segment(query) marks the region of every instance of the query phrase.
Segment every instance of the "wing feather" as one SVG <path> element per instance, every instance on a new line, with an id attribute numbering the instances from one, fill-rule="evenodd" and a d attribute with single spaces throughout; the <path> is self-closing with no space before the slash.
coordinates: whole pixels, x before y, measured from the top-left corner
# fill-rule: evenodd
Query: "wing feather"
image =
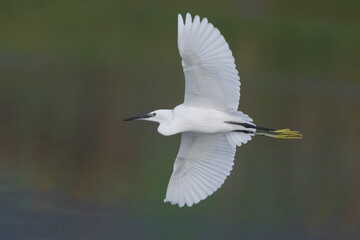
<path id="1" fill-rule="evenodd" d="M 190 106 L 208 108 L 214 108 L 227 111 L 236 111 L 238 107 L 240 95 L 240 83 L 238 73 L 232 53 L 225 39 L 217 28 L 216 28 L 205 18 L 200 21 L 200 16 L 195 16 L 193 22 L 189 13 L 185 16 L 185 24 L 180 13 L 178 16 L 178 47 L 182 60 L 182 64 L 185 76 L 185 95 L 184 104 Z"/>
<path id="2" fill-rule="evenodd" d="M 213 193 L 222 185 L 232 169 L 236 149 L 229 143 L 225 134 L 224 133 L 212 134 L 186 132 L 182 134 L 181 144 L 179 152 L 174 164 L 173 172 L 168 185 L 166 196 L 164 201 L 173 204 L 177 204 L 181 207 L 185 205 L 191 206 L 197 203 Z"/>

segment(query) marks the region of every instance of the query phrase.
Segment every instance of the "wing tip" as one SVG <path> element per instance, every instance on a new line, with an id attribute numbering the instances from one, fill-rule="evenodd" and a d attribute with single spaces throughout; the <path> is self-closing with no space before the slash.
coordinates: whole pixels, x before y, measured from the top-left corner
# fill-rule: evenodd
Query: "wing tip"
<path id="1" fill-rule="evenodd" d="M 215 192 L 224 184 L 225 180 L 226 179 L 223 179 L 220 184 L 221 185 L 217 187 L 213 190 L 209 192 L 202 194 L 198 197 L 187 199 L 182 198 L 182 196 L 178 196 L 176 197 L 168 195 L 169 192 L 168 191 L 164 200 L 163 199 L 164 203 L 170 203 L 173 207 L 173 205 L 177 205 L 181 208 L 185 206 L 186 205 L 187 207 L 191 207 L 196 204 L 197 204 L 203 200 L 204 200 L 209 197 Z"/>
<path id="2" fill-rule="evenodd" d="M 211 193 L 210 194 L 206 194 L 197 199 L 192 199 L 192 201 L 176 200 L 171 200 L 167 198 L 163 199 L 164 203 L 169 203 L 173 206 L 174 205 L 178 205 L 180 209 L 186 205 L 188 207 L 193 207 L 191 206 L 195 205 L 209 197 L 221 187 L 221 186 L 217 188 Z M 225 181 L 224 181 L 221 184 L 222 186 Z"/>
<path id="3" fill-rule="evenodd" d="M 171 205 L 178 205 L 180 209 L 181 208 L 184 207 L 186 205 L 187 207 L 191 207 L 195 204 L 199 203 L 201 201 L 194 201 L 190 202 L 186 201 L 173 201 L 165 198 L 164 200 L 164 204 L 165 203 L 169 202 Z"/>
<path id="4" fill-rule="evenodd" d="M 190 12 L 186 13 L 185 21 L 185 25 L 190 25 L 192 22 L 192 18 L 190 13 L 188 13 Z"/>
<path id="5" fill-rule="evenodd" d="M 195 15 L 193 19 L 192 18 L 191 13 L 187 12 L 185 15 L 185 22 L 184 19 L 181 14 L 182 13 L 178 13 L 178 22 L 183 24 L 181 25 L 184 25 L 187 21 L 191 21 L 189 22 L 192 23 L 192 20 L 202 22 L 208 23 L 208 19 L 205 17 L 201 19 L 202 18 L 198 15 Z"/>
<path id="6" fill-rule="evenodd" d="M 179 26 L 183 26 L 184 24 L 184 22 L 181 14 L 179 12 L 178 17 L 178 22 Z"/>
<path id="7" fill-rule="evenodd" d="M 169 202 L 171 205 L 177 205 L 181 208 L 185 205 L 185 202 L 181 201 L 173 201 L 169 199 L 165 198 L 164 200 L 164 204 L 165 203 Z M 186 203 L 186 204 L 188 207 L 189 205 Z"/>
<path id="8" fill-rule="evenodd" d="M 194 22 L 200 23 L 200 19 L 199 15 L 195 15 L 194 20 Z"/>

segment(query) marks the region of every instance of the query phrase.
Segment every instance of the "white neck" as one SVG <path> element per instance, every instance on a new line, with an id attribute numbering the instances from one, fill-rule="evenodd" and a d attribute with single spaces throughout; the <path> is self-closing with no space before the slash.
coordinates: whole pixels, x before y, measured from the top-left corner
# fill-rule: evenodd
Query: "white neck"
<path id="1" fill-rule="evenodd" d="M 157 122 L 159 123 L 158 132 L 164 135 L 170 135 L 175 134 L 170 132 L 169 131 L 170 127 L 173 122 L 174 117 L 173 112 L 173 110 L 167 109 L 160 109 L 162 110 L 157 110 L 152 113 L 156 113 L 156 116 L 152 118 L 149 118 L 148 120 Z"/>

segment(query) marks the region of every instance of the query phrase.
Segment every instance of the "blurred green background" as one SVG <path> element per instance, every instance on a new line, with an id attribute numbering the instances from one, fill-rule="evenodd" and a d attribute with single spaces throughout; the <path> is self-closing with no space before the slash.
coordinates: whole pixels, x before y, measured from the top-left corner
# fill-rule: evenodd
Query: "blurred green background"
<path id="1" fill-rule="evenodd" d="M 0 3 L 0 239 L 360 239 L 360 233 L 360 14 L 360 1 L 311 1 L 217 0 L 189 1 L 2 1 Z M 223 33 L 233 52 L 242 82 L 240 109 L 254 118 L 256 124 L 274 128 L 288 127 L 301 130 L 304 135 L 303 141 L 287 141 L 258 137 L 238 149 L 233 170 L 223 186 L 213 196 L 190 208 L 181 208 L 162 203 L 179 145 L 180 135 L 164 137 L 156 133 L 156 124 L 144 122 L 124 123 L 121 119 L 161 108 L 171 108 L 183 102 L 184 80 L 177 48 L 177 14 L 187 12 L 206 17 Z"/>

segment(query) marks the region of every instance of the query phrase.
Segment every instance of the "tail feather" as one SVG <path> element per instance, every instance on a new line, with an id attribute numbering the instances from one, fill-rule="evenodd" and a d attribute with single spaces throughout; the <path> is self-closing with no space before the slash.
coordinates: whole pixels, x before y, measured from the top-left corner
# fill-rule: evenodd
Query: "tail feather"
<path id="1" fill-rule="evenodd" d="M 229 142 L 233 147 L 240 146 L 243 144 L 245 144 L 249 141 L 250 141 L 253 136 L 254 136 L 254 132 L 253 130 L 249 131 L 245 130 L 238 130 L 240 131 L 235 131 L 227 133 L 226 136 Z M 247 124 L 252 125 L 253 120 L 251 117 L 244 113 L 240 111 L 237 111 L 229 113 L 238 119 L 235 121 L 243 122 Z"/>
<path id="2" fill-rule="evenodd" d="M 230 144 L 234 147 L 239 146 L 239 148 L 242 144 L 246 144 L 249 140 L 250 141 L 252 136 L 254 136 L 254 133 L 250 134 L 241 132 L 230 132 L 225 134 Z"/>

